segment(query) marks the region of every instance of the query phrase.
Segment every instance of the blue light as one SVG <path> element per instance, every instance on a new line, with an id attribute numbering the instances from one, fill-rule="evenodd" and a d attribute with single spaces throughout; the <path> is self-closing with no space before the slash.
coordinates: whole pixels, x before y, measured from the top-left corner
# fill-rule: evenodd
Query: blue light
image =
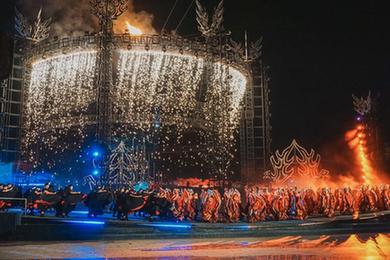
<path id="1" fill-rule="evenodd" d="M 93 157 L 99 157 L 100 155 L 101 154 L 97 151 L 95 151 L 92 153 Z"/>
<path id="2" fill-rule="evenodd" d="M 93 176 L 94 174 L 95 176 L 99 174 L 99 170 L 95 169 L 93 172 Z"/>
<path id="3" fill-rule="evenodd" d="M 43 186 L 46 184 L 44 183 L 22 183 L 17 185 L 21 186 Z"/>
<path id="4" fill-rule="evenodd" d="M 157 224 L 143 224 L 141 225 L 154 227 L 161 228 L 176 228 L 191 229 L 192 227 L 191 225 L 179 224 L 161 224 L 155 223 Z"/>
<path id="5" fill-rule="evenodd" d="M 73 211 L 70 213 L 75 214 L 87 214 L 90 212 L 86 211 Z"/>
<path id="6" fill-rule="evenodd" d="M 103 221 L 98 221 L 82 220 L 62 220 L 61 222 L 74 224 L 78 224 L 95 225 L 103 225 L 106 223 Z"/>

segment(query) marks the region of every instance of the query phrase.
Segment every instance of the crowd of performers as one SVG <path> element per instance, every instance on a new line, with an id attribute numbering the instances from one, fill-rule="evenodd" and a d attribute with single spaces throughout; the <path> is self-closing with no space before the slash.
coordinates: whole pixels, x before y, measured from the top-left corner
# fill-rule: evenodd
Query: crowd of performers
<path id="1" fill-rule="evenodd" d="M 24 193 L 23 197 L 27 198 L 30 215 L 37 211 L 43 216 L 47 210 L 51 208 L 55 210 L 57 216 L 65 217 L 75 208 L 78 203 L 84 203 L 89 211 L 89 217 L 95 217 L 110 209 L 114 217 L 123 220 L 128 219 L 129 214 L 137 214 L 151 219 L 156 216 L 168 219 L 210 222 L 224 222 L 228 223 L 241 221 L 256 222 L 271 220 L 305 219 L 310 216 L 319 216 L 332 217 L 336 214 L 344 215 L 349 214 L 356 218 L 360 212 L 372 212 L 390 209 L 390 185 L 384 185 L 371 187 L 366 185 L 353 189 L 347 187 L 336 189 L 327 188 L 311 189 L 285 188 L 268 189 L 257 186 L 245 186 L 241 192 L 233 187 L 221 189 L 213 188 L 173 188 L 173 189 L 158 187 L 143 191 L 138 191 L 128 188 L 123 188 L 112 191 L 99 186 L 88 194 L 73 191 L 72 184 L 55 192 L 52 185 L 47 184 L 41 189 L 35 187 Z M 2 197 L 10 198 L 22 196 L 20 190 L 11 184 L 5 185 L 0 184 L 0 210 L 12 206 L 13 201 L 1 200 Z"/>

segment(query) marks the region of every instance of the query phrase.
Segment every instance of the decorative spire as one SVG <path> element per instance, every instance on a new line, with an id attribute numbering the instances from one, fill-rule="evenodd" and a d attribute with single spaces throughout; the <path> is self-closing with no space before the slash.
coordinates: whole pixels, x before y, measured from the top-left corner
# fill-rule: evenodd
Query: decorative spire
<path id="1" fill-rule="evenodd" d="M 196 19 L 198 23 L 198 29 L 202 34 L 205 37 L 214 37 L 220 32 L 222 28 L 223 18 L 224 9 L 223 8 L 223 0 L 221 0 L 217 7 L 215 8 L 214 13 L 211 20 L 211 24 L 210 21 L 209 16 L 206 9 L 200 4 L 199 0 L 196 0 L 196 15 L 197 15 Z"/>
<path id="2" fill-rule="evenodd" d="M 15 25 L 15 29 L 19 36 L 32 41 L 35 43 L 38 43 L 48 38 L 49 36 L 50 31 L 51 27 L 51 20 L 50 18 L 45 20 L 42 18 L 42 8 L 41 8 L 38 13 L 32 25 L 30 25 L 26 18 L 17 10 L 16 9 Z"/>
<path id="3" fill-rule="evenodd" d="M 371 94 L 370 90 L 366 99 L 365 99 L 362 97 L 359 98 L 352 94 L 354 109 L 359 115 L 363 116 L 370 113 L 371 112 L 372 104 L 371 98 Z"/>

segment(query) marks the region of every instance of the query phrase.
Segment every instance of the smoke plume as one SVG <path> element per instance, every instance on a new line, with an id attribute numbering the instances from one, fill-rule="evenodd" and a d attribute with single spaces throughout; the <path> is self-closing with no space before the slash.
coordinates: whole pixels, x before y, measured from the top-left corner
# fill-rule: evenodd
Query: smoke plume
<path id="1" fill-rule="evenodd" d="M 68 36 L 77 36 L 84 35 L 85 32 L 96 32 L 98 29 L 98 20 L 91 12 L 91 8 L 88 0 L 47 0 L 43 1 L 27 0 L 18 0 L 17 6 L 24 15 L 32 19 L 38 12 L 39 8 L 43 7 L 43 13 L 45 18 L 52 18 L 51 36 L 57 36 L 61 38 Z M 134 6 L 133 0 L 129 0 L 127 11 L 114 23 L 114 31 L 117 33 L 124 32 L 126 21 L 142 29 L 144 33 L 155 33 L 152 23 L 153 21 L 153 15 L 144 11 L 136 12 Z"/>

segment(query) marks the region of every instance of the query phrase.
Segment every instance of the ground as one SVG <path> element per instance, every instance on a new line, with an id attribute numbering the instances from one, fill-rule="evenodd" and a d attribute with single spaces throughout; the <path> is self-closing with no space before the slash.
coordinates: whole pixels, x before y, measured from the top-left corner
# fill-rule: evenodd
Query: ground
<path id="1" fill-rule="evenodd" d="M 241 238 L 219 239 L 182 239 L 158 240 L 128 240 L 84 242 L 40 242 L 28 243 L 18 242 L 0 246 L 0 259 L 15 259 L 80 258 L 157 258 L 163 257 L 174 258 L 188 257 L 218 259 L 227 257 L 234 258 L 243 258 L 252 257 L 268 259 L 272 256 L 272 259 L 311 259 L 346 259 L 377 259 L 390 257 L 390 237 L 386 235 L 371 235 L 360 237 L 353 235 L 327 236 L 311 236 L 305 237 L 295 236 L 279 238 Z"/>
<path id="2" fill-rule="evenodd" d="M 241 222 L 228 224 L 221 223 L 213 224 L 193 222 L 174 223 L 163 221 L 150 222 L 134 218 L 129 221 L 117 221 L 105 217 L 92 220 L 74 215 L 70 218 L 38 217 L 23 217 L 23 226 L 19 226 L 16 233 L 0 244 L 0 259 L 20 259 L 75 258 L 79 259 L 94 258 L 112 259 L 119 258 L 177 258 L 188 257 L 218 259 L 223 258 L 244 258 L 251 257 L 264 259 L 390 259 L 390 211 L 360 215 L 359 221 L 352 221 L 351 216 L 340 216 L 331 219 L 325 218 L 314 218 L 304 221 L 273 221 L 251 224 Z"/>

